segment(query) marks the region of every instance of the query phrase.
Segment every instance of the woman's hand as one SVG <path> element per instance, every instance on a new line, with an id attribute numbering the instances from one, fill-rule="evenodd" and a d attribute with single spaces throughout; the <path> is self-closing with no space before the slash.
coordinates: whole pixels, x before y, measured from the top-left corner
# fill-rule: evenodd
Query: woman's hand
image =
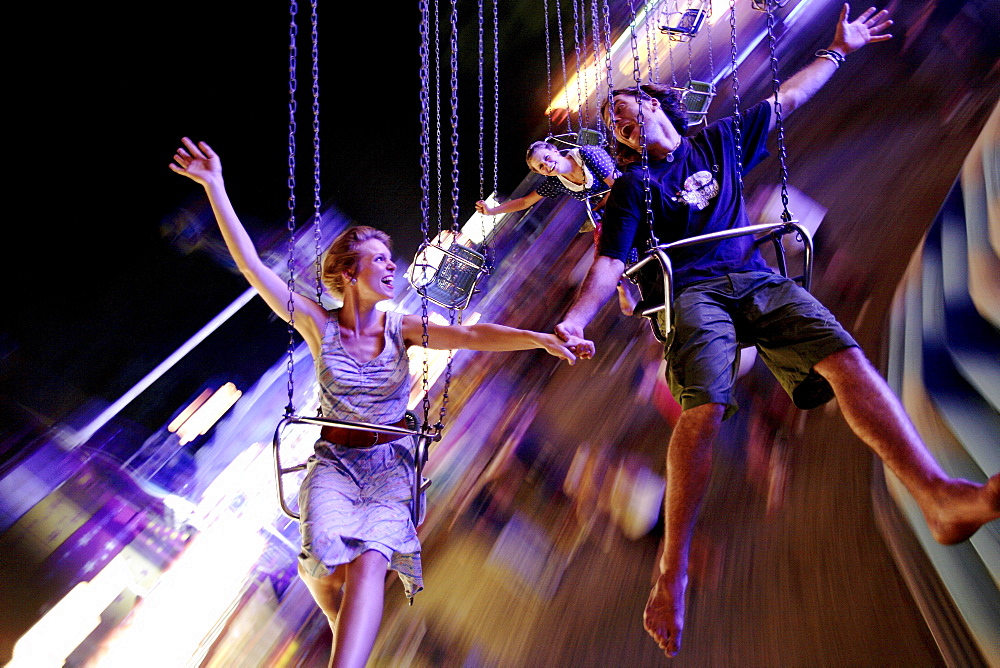
<path id="1" fill-rule="evenodd" d="M 477 212 L 483 215 L 493 215 L 493 210 L 490 209 L 483 200 L 476 201 L 475 207 Z"/>
<path id="2" fill-rule="evenodd" d="M 195 143 L 185 136 L 182 140 L 184 147 L 178 148 L 173 158 L 174 162 L 169 165 L 170 169 L 176 173 L 183 175 L 204 186 L 214 180 L 221 180 L 222 174 L 221 161 L 217 154 L 204 142 Z"/>
<path id="3" fill-rule="evenodd" d="M 876 7 L 870 7 L 852 22 L 848 22 L 849 10 L 849 4 L 845 3 L 842 10 L 830 48 L 846 55 L 872 42 L 881 42 L 892 38 L 892 34 L 880 34 L 894 23 L 890 20 L 885 20 L 888 15 L 887 10 L 882 10 L 876 13 Z"/>
<path id="4" fill-rule="evenodd" d="M 575 363 L 578 357 L 582 359 L 588 359 L 594 355 L 594 346 L 592 342 L 579 338 L 573 337 L 566 341 L 553 334 L 540 333 L 540 338 L 543 348 L 551 355 L 567 360 L 571 365 Z"/>

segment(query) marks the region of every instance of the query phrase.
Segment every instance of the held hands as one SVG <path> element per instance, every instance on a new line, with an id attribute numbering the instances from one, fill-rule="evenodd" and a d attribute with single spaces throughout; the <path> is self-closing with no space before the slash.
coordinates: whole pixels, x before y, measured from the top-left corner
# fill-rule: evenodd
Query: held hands
<path id="1" fill-rule="evenodd" d="M 483 215 L 493 215 L 493 211 L 489 208 L 483 200 L 476 201 L 475 207 L 477 212 Z"/>
<path id="2" fill-rule="evenodd" d="M 545 350 L 552 355 L 566 360 L 572 366 L 578 358 L 586 359 L 592 356 L 594 346 L 592 342 L 580 338 L 574 337 L 565 341 L 553 334 L 540 333 L 541 342 Z"/>
<path id="3" fill-rule="evenodd" d="M 182 140 L 184 147 L 178 148 L 173 158 L 174 162 L 169 165 L 170 169 L 176 173 L 183 175 L 206 187 L 209 181 L 220 179 L 222 174 L 221 161 L 217 154 L 204 142 L 200 142 L 196 145 L 193 141 L 185 136 Z"/>
<path id="4" fill-rule="evenodd" d="M 596 347 L 592 341 L 583 338 L 583 329 L 574 323 L 565 321 L 558 324 L 555 328 L 555 335 L 561 343 L 581 359 L 589 359 L 593 357 L 596 351 Z"/>
<path id="5" fill-rule="evenodd" d="M 850 10 L 849 3 L 844 3 L 830 50 L 838 51 L 845 55 L 858 49 L 871 42 L 881 42 L 892 38 L 892 34 L 883 34 L 881 33 L 893 24 L 893 20 L 885 20 L 888 15 L 887 10 L 876 11 L 875 7 L 870 7 L 851 23 L 847 21 Z"/>

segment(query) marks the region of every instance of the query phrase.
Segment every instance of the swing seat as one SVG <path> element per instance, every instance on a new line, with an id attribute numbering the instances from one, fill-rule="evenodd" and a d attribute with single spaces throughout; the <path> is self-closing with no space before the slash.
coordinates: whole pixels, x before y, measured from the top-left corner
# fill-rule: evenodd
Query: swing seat
<path id="1" fill-rule="evenodd" d="M 772 10 L 783 8 L 787 4 L 788 0 L 751 0 L 751 5 L 752 9 L 763 12 L 768 12 L 768 4 Z"/>
<path id="2" fill-rule="evenodd" d="M 414 269 L 411 274 L 411 283 L 421 296 L 445 308 L 462 310 L 468 306 L 475 291 L 478 281 L 487 271 L 485 255 L 455 242 L 448 249 L 432 244 L 424 244 L 418 249 L 414 261 Z M 440 254 L 439 264 L 435 265 L 429 258 Z"/>
<path id="3" fill-rule="evenodd" d="M 774 244 L 777 265 L 781 275 L 799 282 L 806 291 L 810 290 L 813 255 L 813 246 L 811 237 L 807 229 L 794 221 L 755 225 L 696 236 L 657 246 L 648 250 L 645 256 L 627 268 L 622 276 L 639 286 L 639 274 L 649 265 L 658 267 L 662 280 L 662 294 L 657 289 L 655 295 L 643 295 L 643 299 L 638 302 L 633 313 L 648 318 L 654 335 L 658 341 L 667 345 L 671 344 L 673 331 L 673 282 L 672 265 L 668 253 L 672 249 L 714 242 L 726 239 L 750 235 L 761 235 L 756 243 L 761 244 L 770 241 Z M 789 278 L 782 238 L 788 234 L 795 234 L 801 237 L 803 244 L 803 274 Z M 658 314 L 662 312 L 664 325 L 661 330 Z"/>
<path id="4" fill-rule="evenodd" d="M 706 17 L 706 12 L 703 6 L 688 8 L 683 13 L 677 12 L 665 13 L 666 23 L 660 26 L 660 31 L 674 41 L 686 42 L 692 39 L 699 31 Z"/>
<path id="5" fill-rule="evenodd" d="M 716 93 L 713 83 L 691 80 L 683 87 L 673 89 L 680 94 L 688 115 L 688 127 L 694 127 L 706 121 L 708 110 Z"/>
<path id="6" fill-rule="evenodd" d="M 551 143 L 560 143 L 569 147 L 578 148 L 585 146 L 603 146 L 605 142 L 604 135 L 596 130 L 588 128 L 581 128 L 578 132 L 547 136 L 544 141 Z"/>
<path id="7" fill-rule="evenodd" d="M 299 521 L 300 515 L 287 504 L 284 480 L 284 476 L 307 469 L 307 463 L 300 463 L 289 466 L 284 465 L 281 458 L 281 441 L 287 426 L 297 424 L 337 427 L 352 430 L 373 433 L 388 433 L 415 437 L 413 492 L 411 502 L 411 514 L 415 527 L 419 521 L 422 510 L 422 493 L 430 486 L 431 481 L 423 478 L 422 474 L 424 465 L 428 459 L 429 443 L 439 437 L 433 433 L 419 428 L 419 422 L 416 415 L 410 411 L 405 411 L 406 428 L 359 422 L 352 422 L 320 417 L 306 417 L 287 415 L 281 420 L 275 430 L 272 446 L 278 501 L 282 512 L 291 519 Z"/>

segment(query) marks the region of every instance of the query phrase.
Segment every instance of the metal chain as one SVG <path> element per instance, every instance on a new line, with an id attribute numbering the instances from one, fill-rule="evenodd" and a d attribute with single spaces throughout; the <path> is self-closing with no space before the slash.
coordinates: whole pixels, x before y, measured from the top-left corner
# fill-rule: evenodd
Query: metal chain
<path id="1" fill-rule="evenodd" d="M 545 21 L 546 64 L 547 98 L 549 101 L 553 101 L 552 92 L 551 55 L 551 51 L 548 4 L 548 0 L 543 0 L 543 9 Z M 548 130 L 548 135 L 553 135 L 552 118 L 552 113 L 547 114 Z"/>
<path id="2" fill-rule="evenodd" d="M 658 74 L 655 73 L 656 68 L 654 67 L 655 53 L 651 23 L 654 22 L 650 20 L 651 14 L 651 10 L 658 0 L 647 0 L 644 10 L 644 27 L 646 36 L 647 64 L 648 75 L 650 84 L 658 82 Z"/>
<path id="3" fill-rule="evenodd" d="M 323 285 L 322 278 L 321 220 L 320 135 L 319 70 L 318 25 L 318 0 L 311 0 L 311 25 L 312 101 L 313 157 L 313 178 L 314 238 L 316 297 L 317 304 L 322 304 Z"/>
<path id="4" fill-rule="evenodd" d="M 478 80 L 478 152 L 479 200 L 483 200 L 485 196 L 484 191 L 485 183 L 484 140 L 484 79 L 483 75 L 484 55 L 484 5 L 483 0 L 478 0 L 477 7 L 478 31 L 478 67 L 477 72 Z"/>
<path id="5" fill-rule="evenodd" d="M 296 120 L 295 122 L 297 80 L 296 76 L 297 54 L 296 40 L 297 36 L 297 25 L 296 20 L 298 8 L 296 0 L 290 1 L 289 47 L 289 88 L 288 157 L 288 216 L 287 227 L 289 235 L 287 269 L 288 273 L 287 284 L 288 293 L 287 308 L 289 313 L 288 332 L 287 361 L 286 365 L 288 402 L 285 408 L 285 416 L 294 415 L 294 375 L 295 323 L 294 292 L 295 283 L 294 268 L 294 234 L 296 225 L 295 214 L 295 188 Z"/>
<path id="6" fill-rule="evenodd" d="M 613 103 L 613 93 L 614 89 L 613 72 L 611 57 L 612 46 L 611 43 L 610 12 L 608 0 L 603 0 L 602 8 L 603 10 L 603 27 L 604 41 L 605 63 L 607 78 L 607 94 L 608 108 L 610 109 Z M 613 136 L 609 138 L 609 145 L 615 146 Z M 613 135 L 613 126 L 607 127 L 607 132 Z"/>
<path id="7" fill-rule="evenodd" d="M 737 196 L 742 197 L 743 190 L 742 165 L 742 136 L 741 132 L 742 120 L 739 92 L 738 67 L 738 54 L 736 24 L 736 0 L 729 0 L 730 10 L 730 22 L 732 69 L 732 95 L 734 103 L 733 126 L 734 131 L 736 167 L 738 190 Z"/>
<path id="8" fill-rule="evenodd" d="M 645 130 L 644 116 L 642 108 L 643 94 L 641 87 L 641 64 L 637 37 L 635 27 L 637 16 L 634 0 L 630 0 L 630 7 L 632 11 L 632 20 L 630 24 L 630 33 L 633 58 L 633 78 L 636 86 L 635 97 L 637 108 L 636 120 L 640 130 L 641 166 L 643 180 L 645 211 L 645 215 L 649 230 L 649 243 L 651 248 L 659 244 L 654 228 L 651 206 L 651 193 L 649 169 L 647 140 Z"/>
<path id="9" fill-rule="evenodd" d="M 493 193 L 497 192 L 499 188 L 499 117 L 500 100 L 499 77 L 499 0 L 494 0 L 493 5 L 493 63 L 494 67 L 493 76 L 494 109 L 493 146 Z M 483 248 L 487 273 L 492 273 L 493 267 L 493 259 L 490 252 L 490 247 L 487 240 L 487 234 L 484 230 L 483 241 Z"/>
<path id="10" fill-rule="evenodd" d="M 598 130 L 602 135 L 606 133 L 605 125 L 600 110 L 600 98 L 597 92 L 601 89 L 600 82 L 600 77 L 599 64 L 601 60 L 601 49 L 600 30 L 599 13 L 597 0 L 591 0 L 591 21 L 593 54 L 594 100 L 595 104 L 596 126 Z"/>
<path id="11" fill-rule="evenodd" d="M 428 0 L 420 0 L 419 7 L 421 12 L 419 53 L 420 57 L 420 118 L 421 132 L 420 136 L 421 154 L 420 158 L 421 176 L 420 180 L 421 194 L 420 206 L 421 210 L 421 228 L 424 245 L 429 241 L 428 233 L 430 213 L 430 161 L 429 58 L 430 21 Z M 429 343 L 428 329 L 429 325 L 428 298 L 421 296 L 422 345 L 424 350 L 422 370 L 422 389 L 423 425 L 428 425 L 430 410 L 429 387 L 429 364 L 427 352 Z"/>
<path id="12" fill-rule="evenodd" d="M 788 208 L 789 201 L 788 194 L 788 171 L 786 161 L 786 151 L 784 139 L 784 130 L 781 104 L 779 100 L 780 84 L 778 77 L 778 65 L 776 55 L 776 39 L 774 33 L 774 14 L 772 2 L 765 2 L 767 31 L 774 100 L 773 104 L 776 124 L 781 183 L 781 196 L 783 207 L 781 218 L 784 222 L 792 221 L 792 216 Z"/>
<path id="13" fill-rule="evenodd" d="M 673 39 L 668 38 L 667 42 L 668 44 L 668 55 L 672 85 L 673 89 L 678 87 L 675 70 L 675 65 L 673 51 L 675 43 Z M 679 5 L 677 4 L 677 0 L 668 0 L 668 3 L 673 1 L 674 7 L 679 13 Z"/>
<path id="14" fill-rule="evenodd" d="M 712 31 L 712 23 L 711 18 L 713 14 L 713 9 L 710 1 L 708 4 L 708 16 L 706 20 L 706 33 L 708 44 L 708 52 L 709 74 L 710 72 L 709 82 L 714 86 L 715 83 L 714 78 L 715 72 L 713 52 Z"/>
<path id="15" fill-rule="evenodd" d="M 581 74 L 582 70 L 580 38 L 580 24 L 578 0 L 572 0 L 574 45 L 576 69 L 576 88 L 578 117 L 581 129 L 589 126 L 588 112 L 583 100 Z"/>
<path id="16" fill-rule="evenodd" d="M 435 52 L 435 99 L 436 121 L 436 143 L 435 147 L 436 165 L 435 177 L 436 189 L 435 210 L 436 222 L 434 238 L 443 228 L 442 212 L 443 208 L 443 189 L 442 180 L 443 170 L 442 166 L 443 146 L 441 130 L 441 84 L 440 69 L 441 65 L 440 48 L 440 8 L 438 0 L 434 0 L 434 30 Z"/>
<path id="17" fill-rule="evenodd" d="M 569 89 L 565 58 L 564 31 L 561 13 L 561 0 L 554 0 L 556 8 L 558 34 L 559 38 L 561 66 L 562 68 L 564 93 L 566 104 L 567 117 L 566 118 L 566 126 L 567 132 L 572 132 L 572 123 L 571 104 L 569 96 Z"/>
<path id="18" fill-rule="evenodd" d="M 451 230 L 457 235 L 459 228 L 458 222 L 459 212 L 459 153 L 458 114 L 458 23 L 457 0 L 451 0 L 450 26 L 451 30 L 450 74 L 451 94 L 450 100 L 451 106 L 451 129 L 452 187 Z"/>

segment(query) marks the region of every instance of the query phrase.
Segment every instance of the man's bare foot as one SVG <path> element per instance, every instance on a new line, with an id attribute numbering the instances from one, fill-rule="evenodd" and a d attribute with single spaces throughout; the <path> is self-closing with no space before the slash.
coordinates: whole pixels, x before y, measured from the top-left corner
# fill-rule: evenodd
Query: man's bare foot
<path id="1" fill-rule="evenodd" d="M 950 545 L 962 542 L 972 536 L 982 525 L 1000 518 L 1000 472 L 992 477 L 984 486 L 962 480 L 947 483 L 941 494 L 930 503 L 930 507 L 924 507 L 923 512 L 933 536 L 941 544 Z"/>
<path id="2" fill-rule="evenodd" d="M 644 627 L 669 658 L 678 654 L 681 644 L 681 637 L 683 628 L 685 593 L 687 585 L 687 575 L 674 579 L 661 573 L 651 592 L 644 611 Z"/>

